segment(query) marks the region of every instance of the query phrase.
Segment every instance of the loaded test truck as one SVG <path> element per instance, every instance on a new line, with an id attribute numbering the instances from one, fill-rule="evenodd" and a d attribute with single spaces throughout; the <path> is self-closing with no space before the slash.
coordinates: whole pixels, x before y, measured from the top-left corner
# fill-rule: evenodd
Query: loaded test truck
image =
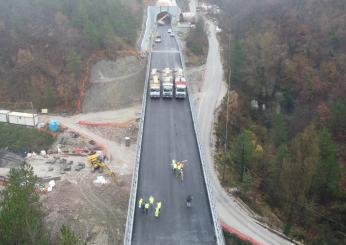
<path id="1" fill-rule="evenodd" d="M 180 68 L 179 68 L 175 70 L 175 77 L 174 81 L 175 89 L 175 98 L 182 98 L 182 99 L 186 98 L 187 94 L 187 83 L 185 78 L 183 74 L 183 70 Z"/>
<path id="2" fill-rule="evenodd" d="M 172 70 L 169 68 L 164 68 L 166 69 L 162 70 L 162 89 L 163 87 L 162 96 L 164 98 L 173 98 L 173 86 L 174 88 L 173 81 Z"/>
<path id="3" fill-rule="evenodd" d="M 152 69 L 150 76 L 149 84 L 150 92 L 149 90 L 150 98 L 160 98 L 161 92 L 161 85 L 158 72 L 157 69 Z"/>

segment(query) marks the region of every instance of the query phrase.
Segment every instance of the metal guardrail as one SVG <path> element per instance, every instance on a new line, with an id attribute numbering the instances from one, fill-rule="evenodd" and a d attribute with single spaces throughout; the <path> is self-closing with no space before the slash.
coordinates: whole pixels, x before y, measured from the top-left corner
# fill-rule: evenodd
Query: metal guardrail
<path id="1" fill-rule="evenodd" d="M 135 209 L 136 207 L 136 200 L 137 196 L 138 180 L 139 168 L 141 152 L 143 133 L 145 113 L 146 111 L 146 106 L 147 96 L 148 84 L 151 62 L 151 52 L 149 52 L 147 63 L 147 67 L 145 80 L 144 91 L 143 96 L 142 111 L 140 122 L 140 127 L 138 132 L 137 147 L 136 159 L 134 169 L 132 180 L 131 188 L 131 192 L 129 201 L 127 219 L 125 231 L 124 241 L 124 245 L 131 245 L 133 226 Z M 151 45 L 151 41 L 149 41 L 149 45 Z"/>
<path id="2" fill-rule="evenodd" d="M 196 122 L 196 112 L 193 103 L 190 98 L 190 94 L 192 94 L 191 87 L 192 86 L 188 86 L 188 94 L 187 98 L 189 102 L 194 128 L 197 143 L 200 157 L 201 161 L 205 184 L 206 186 L 209 203 L 212 215 L 214 226 L 215 235 L 217 240 L 217 244 L 219 245 L 223 245 L 226 243 L 225 242 L 222 230 L 216 212 L 215 204 L 213 198 L 213 190 L 209 180 L 209 173 L 207 170 L 207 166 L 205 162 L 205 157 L 202 150 L 200 141 L 198 128 Z M 176 37 L 175 38 L 175 39 L 178 45 L 178 49 L 180 54 L 180 61 L 183 68 L 183 72 L 185 77 L 187 78 L 186 75 L 185 70 L 186 72 L 185 62 L 182 53 L 181 49 L 180 44 Z"/>

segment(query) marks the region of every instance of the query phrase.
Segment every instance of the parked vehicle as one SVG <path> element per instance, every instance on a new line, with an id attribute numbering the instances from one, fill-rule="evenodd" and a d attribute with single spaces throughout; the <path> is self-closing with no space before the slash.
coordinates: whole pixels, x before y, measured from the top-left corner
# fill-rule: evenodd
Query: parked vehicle
<path id="1" fill-rule="evenodd" d="M 174 83 L 175 87 L 175 98 L 182 98 L 182 99 L 186 98 L 187 94 L 187 83 L 185 78 L 183 74 L 183 70 L 180 68 L 178 68 L 177 70 L 176 68 L 175 75 Z"/>
<path id="2" fill-rule="evenodd" d="M 162 97 L 167 98 L 173 98 L 173 88 L 174 86 L 173 81 L 172 70 L 169 68 L 164 68 L 166 69 L 162 70 Z"/>
<path id="3" fill-rule="evenodd" d="M 157 69 L 152 69 L 150 76 L 149 85 L 150 89 L 149 94 L 150 94 L 150 98 L 160 98 L 161 94 L 161 85 L 158 72 Z"/>
<path id="4" fill-rule="evenodd" d="M 161 36 L 159 35 L 157 36 L 156 37 L 154 41 L 156 42 L 154 43 L 161 43 Z"/>

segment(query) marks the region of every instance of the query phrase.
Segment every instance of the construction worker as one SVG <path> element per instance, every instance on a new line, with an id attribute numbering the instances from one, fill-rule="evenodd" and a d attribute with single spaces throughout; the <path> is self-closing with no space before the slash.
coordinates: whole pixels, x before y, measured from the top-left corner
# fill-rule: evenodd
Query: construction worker
<path id="1" fill-rule="evenodd" d="M 144 201 L 143 198 L 140 198 L 138 204 L 138 208 L 141 208 L 139 209 L 143 208 Z"/>
<path id="2" fill-rule="evenodd" d="M 156 208 L 162 209 L 161 208 L 161 206 L 162 204 L 160 200 L 158 203 L 157 201 Z"/>
<path id="3" fill-rule="evenodd" d="M 145 214 L 148 215 L 150 205 L 147 201 L 144 206 Z"/>
<path id="4" fill-rule="evenodd" d="M 155 213 L 154 214 L 156 218 L 158 218 L 160 214 L 160 208 L 158 207 L 155 208 Z"/>
<path id="5" fill-rule="evenodd" d="M 173 159 L 171 164 L 172 170 L 173 174 L 174 173 L 176 168 L 177 168 L 176 160 Z"/>
<path id="6" fill-rule="evenodd" d="M 152 208 L 154 204 L 154 198 L 155 197 L 151 196 L 149 198 L 149 203 Z"/>
<path id="7" fill-rule="evenodd" d="M 178 164 L 176 169 L 176 173 L 177 177 L 178 177 L 182 169 L 181 170 L 181 166 L 182 165 Z"/>

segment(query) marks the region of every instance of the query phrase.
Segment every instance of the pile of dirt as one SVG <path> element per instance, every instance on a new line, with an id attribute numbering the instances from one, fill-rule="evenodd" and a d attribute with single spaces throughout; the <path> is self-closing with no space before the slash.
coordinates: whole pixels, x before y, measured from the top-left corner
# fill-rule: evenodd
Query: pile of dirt
<path id="1" fill-rule="evenodd" d="M 84 98 L 82 109 L 83 113 L 120 109 L 120 108 L 129 107 L 141 103 L 144 85 L 145 71 L 145 65 L 142 60 L 138 60 L 137 57 L 129 56 L 130 57 L 118 58 L 116 62 L 110 61 L 101 61 L 94 65 L 91 74 L 91 81 L 90 88 L 88 89 Z"/>
<path id="2" fill-rule="evenodd" d="M 94 133 L 95 133 L 102 136 L 103 137 L 112 141 L 117 142 L 120 144 L 124 143 L 125 139 L 125 137 L 130 137 L 131 141 L 132 142 L 136 142 L 137 138 L 138 130 L 138 126 L 139 126 L 137 122 L 133 122 L 128 125 L 128 126 L 123 128 L 110 126 L 96 126 L 98 127 L 88 126 L 87 128 L 94 131 Z"/>

